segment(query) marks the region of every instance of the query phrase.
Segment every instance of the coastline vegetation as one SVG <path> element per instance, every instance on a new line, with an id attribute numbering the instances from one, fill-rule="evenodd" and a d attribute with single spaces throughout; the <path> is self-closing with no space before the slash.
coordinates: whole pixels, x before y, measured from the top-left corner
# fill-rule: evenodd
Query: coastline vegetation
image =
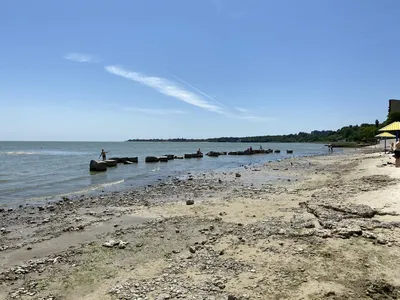
<path id="1" fill-rule="evenodd" d="M 309 133 L 305 132 L 300 132 L 296 134 L 278 135 L 251 136 L 245 137 L 224 137 L 200 139 L 179 138 L 165 139 L 129 139 L 128 142 L 231 142 L 254 143 L 263 143 L 267 142 L 280 143 L 329 143 L 336 147 L 354 147 L 374 144 L 378 141 L 375 135 L 379 134 L 378 130 L 383 127 L 395 121 L 400 121 L 400 112 L 391 112 L 383 123 L 380 123 L 378 119 L 373 123 L 364 123 L 360 125 L 351 125 L 345 126 L 337 130 L 315 130 Z"/>
<path id="2" fill-rule="evenodd" d="M 347 146 L 351 147 L 363 144 L 368 144 L 375 143 L 376 141 L 375 135 L 378 134 L 378 129 L 387 124 L 380 124 L 378 120 L 373 124 L 364 123 L 360 125 L 353 125 L 345 126 L 337 130 L 315 130 L 310 133 L 304 132 L 300 132 L 296 134 L 278 135 L 253 136 L 243 137 L 224 137 L 200 139 L 179 138 L 165 139 L 129 139 L 128 142 L 141 142 L 145 141 L 149 142 L 231 142 L 254 143 L 272 142 L 277 143 L 281 142 L 284 143 L 290 142 L 305 143 L 333 143 L 338 147 L 342 147 Z"/>

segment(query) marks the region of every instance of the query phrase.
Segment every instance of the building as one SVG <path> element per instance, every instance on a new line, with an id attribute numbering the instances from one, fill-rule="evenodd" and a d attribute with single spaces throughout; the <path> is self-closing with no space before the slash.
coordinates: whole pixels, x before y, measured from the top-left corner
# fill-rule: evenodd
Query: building
<path id="1" fill-rule="evenodd" d="M 400 111 L 400 100 L 392 99 L 390 99 L 389 102 L 389 111 L 388 109 L 389 115 L 391 112 L 395 112 Z"/>

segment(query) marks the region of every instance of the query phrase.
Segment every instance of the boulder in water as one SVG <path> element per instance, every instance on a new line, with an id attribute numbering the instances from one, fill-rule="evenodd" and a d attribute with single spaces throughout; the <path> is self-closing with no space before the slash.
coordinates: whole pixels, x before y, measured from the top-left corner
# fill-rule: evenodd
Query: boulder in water
<path id="1" fill-rule="evenodd" d="M 151 156 L 147 156 L 145 159 L 145 161 L 146 163 L 151 162 L 159 162 L 159 158 L 157 157 Z"/>
<path id="2" fill-rule="evenodd" d="M 116 167 L 117 165 L 117 160 L 105 160 L 105 162 L 108 168 L 109 167 Z"/>
<path id="3" fill-rule="evenodd" d="M 220 152 L 212 151 L 209 152 L 205 155 L 212 157 L 218 157 L 220 154 Z"/>
<path id="4" fill-rule="evenodd" d="M 129 157 L 128 156 L 127 161 L 129 161 L 133 163 L 138 163 L 138 157 Z"/>
<path id="5" fill-rule="evenodd" d="M 90 163 L 90 171 L 95 172 L 100 172 L 107 171 L 107 163 L 105 161 L 101 161 L 91 160 Z"/>

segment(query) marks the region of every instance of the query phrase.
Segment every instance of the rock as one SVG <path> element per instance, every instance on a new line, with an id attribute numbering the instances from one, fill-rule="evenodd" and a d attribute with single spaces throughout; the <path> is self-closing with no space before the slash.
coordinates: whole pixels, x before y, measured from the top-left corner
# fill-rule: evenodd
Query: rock
<path id="1" fill-rule="evenodd" d="M 328 297 L 334 296 L 337 294 L 333 291 L 330 291 L 324 294 L 326 295 L 323 296 Z"/>
<path id="2" fill-rule="evenodd" d="M 334 231 L 334 232 L 343 238 L 348 238 L 352 236 L 358 236 L 362 234 L 362 231 L 360 227 L 361 226 L 355 225 L 344 228 L 340 228 Z"/>
<path id="3" fill-rule="evenodd" d="M 129 242 L 119 241 L 118 246 L 119 249 L 123 249 L 127 247 L 126 246 L 128 243 Z"/>
<path id="4" fill-rule="evenodd" d="M 228 300 L 238 300 L 238 298 L 236 296 L 232 295 L 228 295 Z"/>
<path id="5" fill-rule="evenodd" d="M 117 160 L 113 160 L 109 159 L 111 160 L 105 160 L 106 166 L 109 167 L 116 167 L 117 165 Z"/>
<path id="6" fill-rule="evenodd" d="M 107 163 L 105 161 L 101 161 L 91 160 L 90 163 L 90 168 L 89 168 L 91 172 L 102 172 L 107 171 Z"/>
<path id="7" fill-rule="evenodd" d="M 194 254 L 196 251 L 195 247 L 191 246 L 190 245 L 189 250 L 190 252 Z"/>
<path id="8" fill-rule="evenodd" d="M 115 246 L 119 244 L 119 242 L 114 240 L 110 240 L 110 241 L 104 243 L 103 246 L 106 247 L 110 248 Z"/>
<path id="9" fill-rule="evenodd" d="M 191 200 L 186 200 L 186 205 L 194 205 L 194 200 L 193 200 L 189 199 Z"/>
<path id="10" fill-rule="evenodd" d="M 237 178 L 242 176 L 241 175 L 240 173 L 236 173 L 235 175 Z"/>
<path id="11" fill-rule="evenodd" d="M 159 158 L 157 157 L 152 156 L 148 156 L 145 158 L 145 162 L 148 163 L 155 162 L 159 162 Z"/>

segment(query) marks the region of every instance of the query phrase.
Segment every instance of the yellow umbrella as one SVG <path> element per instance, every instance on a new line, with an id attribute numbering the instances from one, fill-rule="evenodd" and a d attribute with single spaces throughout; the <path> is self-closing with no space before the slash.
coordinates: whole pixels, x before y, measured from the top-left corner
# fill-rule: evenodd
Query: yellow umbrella
<path id="1" fill-rule="evenodd" d="M 384 150 L 386 154 L 386 139 L 389 138 L 395 138 L 396 136 L 392 134 L 387 132 L 382 132 L 384 133 L 381 133 L 377 135 L 374 136 L 377 137 L 383 137 L 384 139 Z"/>
<path id="2" fill-rule="evenodd" d="M 392 134 L 387 132 L 384 132 L 382 133 L 374 136 L 376 137 L 380 137 L 391 138 L 395 138 L 396 136 Z"/>
<path id="3" fill-rule="evenodd" d="M 396 143 L 398 140 L 398 132 L 400 129 L 400 122 L 398 121 L 396 121 L 378 130 L 379 131 L 396 131 Z"/>
<path id="4" fill-rule="evenodd" d="M 397 122 L 394 122 L 378 130 L 379 131 L 399 131 L 400 129 L 400 123 L 399 121 L 395 121 Z"/>

